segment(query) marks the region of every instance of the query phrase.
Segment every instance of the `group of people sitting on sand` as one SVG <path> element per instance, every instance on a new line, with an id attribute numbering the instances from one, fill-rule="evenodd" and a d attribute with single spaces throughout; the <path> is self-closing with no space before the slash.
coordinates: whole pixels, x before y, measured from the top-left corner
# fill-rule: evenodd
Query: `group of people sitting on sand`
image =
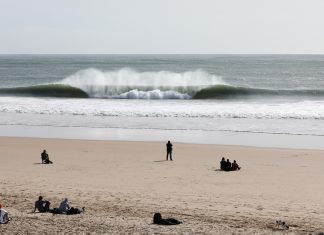
<path id="1" fill-rule="evenodd" d="M 220 169 L 224 171 L 233 171 L 240 170 L 241 168 L 237 163 L 235 159 L 232 164 L 229 160 L 228 158 L 225 162 L 225 158 L 223 157 L 220 163 Z"/>
<path id="2" fill-rule="evenodd" d="M 49 212 L 55 214 L 65 214 L 69 215 L 74 214 L 80 214 L 85 212 L 85 207 L 79 208 L 70 207 L 70 204 L 67 197 L 60 204 L 58 208 L 54 208 L 50 209 L 51 202 L 44 200 L 42 196 L 39 196 L 38 200 L 35 203 L 34 213 L 37 209 L 41 213 Z M 160 213 L 155 213 L 153 217 L 153 223 L 161 225 L 175 225 L 183 223 L 177 219 L 171 218 L 163 219 Z M 240 168 L 235 159 L 232 164 L 227 158 L 226 162 L 224 156 L 220 163 L 220 169 L 224 171 L 234 171 L 242 169 Z M 3 209 L 0 203 L 0 224 L 4 224 L 9 222 L 10 220 L 9 216 L 7 211 Z M 53 162 L 49 160 L 49 156 L 45 149 L 41 154 L 41 159 L 43 164 L 52 164 Z M 167 161 L 168 159 L 168 155 L 170 155 L 170 160 L 172 160 L 172 145 L 170 141 L 168 141 L 167 145 Z"/>
<path id="3" fill-rule="evenodd" d="M 79 214 L 85 212 L 85 207 L 79 208 L 70 207 L 70 205 L 68 199 L 69 198 L 66 198 L 61 202 L 59 207 L 57 208 L 50 209 L 50 202 L 46 200 L 44 200 L 42 196 L 39 196 L 39 198 L 35 203 L 35 207 L 33 212 L 36 212 L 37 209 L 40 213 L 44 213 L 49 212 L 55 214 L 65 214 L 69 215 L 74 214 Z"/>

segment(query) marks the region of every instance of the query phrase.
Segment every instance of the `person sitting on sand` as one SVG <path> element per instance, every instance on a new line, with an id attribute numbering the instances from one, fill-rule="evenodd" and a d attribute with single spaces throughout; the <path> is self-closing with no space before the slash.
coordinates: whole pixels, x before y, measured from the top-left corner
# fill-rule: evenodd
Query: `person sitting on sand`
<path id="1" fill-rule="evenodd" d="M 68 198 L 65 198 L 60 204 L 60 205 L 58 209 L 61 213 L 67 213 L 70 209 L 71 208 L 69 204 Z"/>
<path id="2" fill-rule="evenodd" d="M 221 170 L 225 170 L 226 168 L 226 162 L 224 157 L 222 157 L 222 159 L 220 163 L 220 168 Z"/>
<path id="3" fill-rule="evenodd" d="M 58 214 L 69 214 L 67 215 L 75 214 L 79 214 L 84 212 L 85 210 L 85 208 L 78 208 L 70 207 L 70 205 L 68 199 L 69 198 L 65 198 L 60 204 L 59 208 L 53 210 L 53 213 Z"/>
<path id="4" fill-rule="evenodd" d="M 237 163 L 235 159 L 232 164 L 231 170 L 233 171 L 240 170 L 241 169 Z"/>
<path id="5" fill-rule="evenodd" d="M 49 212 L 50 202 L 46 200 L 43 200 L 43 197 L 41 196 L 40 195 L 38 201 L 35 202 L 35 207 L 33 212 L 36 212 L 36 209 L 41 213 Z"/>
<path id="6" fill-rule="evenodd" d="M 226 161 L 224 164 L 224 171 L 230 171 L 232 168 L 232 164 L 229 160 L 228 157 Z"/>
<path id="7" fill-rule="evenodd" d="M 167 159 L 168 161 L 168 157 L 170 154 L 170 160 L 173 161 L 172 158 L 172 146 L 173 146 L 169 140 L 166 145 L 167 151 L 166 161 Z"/>
<path id="8" fill-rule="evenodd" d="M 49 156 L 46 151 L 47 150 L 43 150 L 43 152 L 41 154 L 42 163 L 45 164 L 53 164 L 53 162 L 49 160 Z"/>
<path id="9" fill-rule="evenodd" d="M 178 219 L 170 218 L 166 219 L 162 219 L 162 217 L 160 213 L 155 213 L 153 217 L 153 224 L 164 225 L 177 225 L 182 223 L 183 222 L 176 220 Z"/>
<path id="10" fill-rule="evenodd" d="M 0 204 L 0 224 L 5 224 L 9 222 L 10 221 L 8 213 L 5 209 L 2 208 L 2 204 Z"/>

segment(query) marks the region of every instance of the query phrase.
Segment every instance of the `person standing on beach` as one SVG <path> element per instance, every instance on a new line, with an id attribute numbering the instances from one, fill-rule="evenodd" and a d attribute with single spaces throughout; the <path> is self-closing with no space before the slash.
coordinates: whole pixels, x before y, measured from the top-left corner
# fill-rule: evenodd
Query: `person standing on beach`
<path id="1" fill-rule="evenodd" d="M 166 161 L 167 159 L 168 161 L 168 157 L 170 154 L 170 160 L 173 161 L 172 156 L 172 146 L 173 146 L 169 140 L 166 145 L 167 151 Z"/>

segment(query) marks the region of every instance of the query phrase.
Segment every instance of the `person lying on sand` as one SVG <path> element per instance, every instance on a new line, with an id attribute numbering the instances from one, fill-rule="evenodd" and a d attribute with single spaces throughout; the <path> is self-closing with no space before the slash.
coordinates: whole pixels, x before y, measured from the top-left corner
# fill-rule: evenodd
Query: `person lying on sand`
<path id="1" fill-rule="evenodd" d="M 35 202 L 35 207 L 33 213 L 37 212 L 36 211 L 36 209 L 41 213 L 49 212 L 50 202 L 46 200 L 43 200 L 43 197 L 41 196 L 40 195 L 38 201 Z"/>
<path id="2" fill-rule="evenodd" d="M 49 160 L 49 156 L 46 151 L 47 150 L 43 150 L 43 152 L 41 154 L 41 159 L 43 164 L 53 164 L 53 162 Z"/>
<path id="3" fill-rule="evenodd" d="M 153 224 L 164 225 L 177 225 L 182 223 L 183 222 L 179 221 L 178 220 L 173 218 L 163 219 L 160 213 L 155 213 L 153 217 Z"/>
<path id="4" fill-rule="evenodd" d="M 10 221 L 8 213 L 5 209 L 2 208 L 2 204 L 0 204 L 0 224 L 5 224 L 9 222 Z"/>

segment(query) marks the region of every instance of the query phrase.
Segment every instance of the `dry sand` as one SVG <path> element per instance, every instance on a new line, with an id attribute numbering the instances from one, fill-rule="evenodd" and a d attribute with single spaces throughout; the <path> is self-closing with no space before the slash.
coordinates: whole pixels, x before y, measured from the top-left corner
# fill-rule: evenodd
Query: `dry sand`
<path id="1" fill-rule="evenodd" d="M 8 224 L 0 226 L 0 234 L 187 234 L 315 234 L 324 230 L 324 186 L 324 151 L 275 149 L 229 146 L 186 144 L 174 143 L 174 161 L 165 161 L 165 143 L 147 142 L 126 142 L 15 138 L 0 138 L 0 199 L 13 220 Z M 34 203 L 40 194 L 51 201 L 53 207 L 57 207 L 63 197 L 68 197 L 74 206 L 86 206 L 86 213 L 79 215 L 59 215 L 32 213 Z M 160 212 L 165 217 L 174 217 L 184 222 L 177 226 L 159 226 L 151 224 L 154 212 Z M 223 156 L 232 160 L 236 159 L 243 169 L 236 172 L 223 172 L 218 170 L 220 160 Z M 40 165 L 40 154 L 43 149 L 47 149 L 50 159 L 54 161 L 53 165 Z M 290 225 L 290 231 L 286 231 L 274 229 L 275 220 L 281 218 Z"/>

